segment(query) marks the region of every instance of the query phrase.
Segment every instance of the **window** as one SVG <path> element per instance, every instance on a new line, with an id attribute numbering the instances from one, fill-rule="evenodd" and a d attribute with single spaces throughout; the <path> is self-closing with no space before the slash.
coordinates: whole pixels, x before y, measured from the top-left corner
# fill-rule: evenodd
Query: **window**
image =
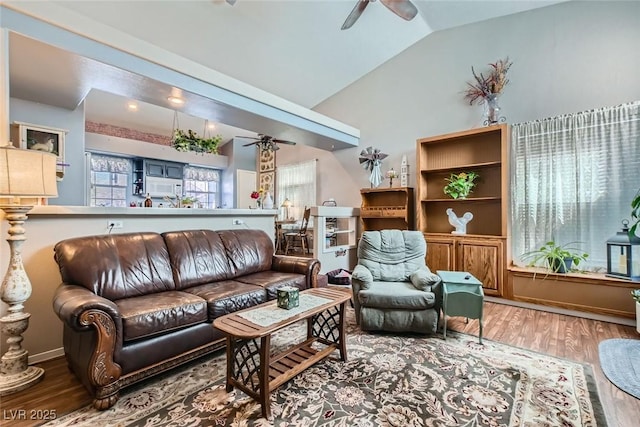
<path id="1" fill-rule="evenodd" d="M 90 195 L 90 206 L 121 207 L 127 207 L 127 195 L 128 181 L 132 168 L 130 159 L 95 154 L 91 154 L 90 163 L 91 184 Z"/>
<path id="2" fill-rule="evenodd" d="M 220 174 L 218 170 L 186 166 L 184 169 L 184 196 L 192 197 L 197 199 L 196 207 L 213 209 L 217 206 L 219 197 L 219 186 Z"/>
<path id="3" fill-rule="evenodd" d="M 286 197 L 290 201 L 292 205 L 289 209 L 289 216 L 298 219 L 302 219 L 305 207 L 310 207 L 316 205 L 316 160 L 306 161 L 301 163 L 278 166 L 276 171 L 277 193 L 277 202 L 276 206 L 280 208 Z M 284 218 L 284 210 L 281 210 L 280 218 Z"/>
<path id="4" fill-rule="evenodd" d="M 590 255 L 584 266 L 597 271 L 606 268 L 606 240 L 622 229 L 622 219 L 630 219 L 631 201 L 640 186 L 637 176 L 640 165 L 640 102 L 611 107 L 520 124 L 512 125 L 511 176 L 511 222 L 512 252 L 515 260 L 524 253 L 538 248 L 551 239 L 560 244 L 576 242 L 574 245 Z"/>

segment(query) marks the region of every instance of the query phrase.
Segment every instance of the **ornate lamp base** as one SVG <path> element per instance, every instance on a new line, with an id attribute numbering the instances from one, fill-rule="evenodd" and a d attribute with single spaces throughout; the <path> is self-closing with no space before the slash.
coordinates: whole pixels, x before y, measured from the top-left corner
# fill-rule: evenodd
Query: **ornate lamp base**
<path id="1" fill-rule="evenodd" d="M 23 311 L 23 304 L 31 295 L 31 285 L 24 269 L 21 254 L 21 246 L 25 239 L 23 225 L 27 218 L 26 214 L 32 206 L 8 205 L 1 205 L 0 209 L 4 210 L 6 218 L 10 225 L 8 242 L 10 247 L 11 257 L 6 275 L 0 287 L 0 298 L 8 305 L 7 314 L 0 319 L 1 330 L 7 337 L 8 349 L 0 360 L 0 396 L 13 393 L 27 388 L 41 380 L 45 372 L 42 368 L 28 366 L 28 352 L 20 346 L 23 339 L 22 334 L 27 330 L 30 314 Z"/>
<path id="2" fill-rule="evenodd" d="M 26 370 L 16 374 L 6 375 L 0 375 L 0 396 L 11 394 L 27 388 L 42 380 L 44 373 L 44 369 L 37 367 L 29 366 Z"/>

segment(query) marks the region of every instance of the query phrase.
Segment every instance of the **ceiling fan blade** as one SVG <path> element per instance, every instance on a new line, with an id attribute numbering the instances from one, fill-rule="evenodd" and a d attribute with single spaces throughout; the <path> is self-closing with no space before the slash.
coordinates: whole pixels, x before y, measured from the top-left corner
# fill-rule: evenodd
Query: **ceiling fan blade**
<path id="1" fill-rule="evenodd" d="M 296 142 L 284 140 L 277 139 L 273 139 L 273 142 L 278 143 L 286 144 L 291 145 L 296 145 Z"/>
<path id="2" fill-rule="evenodd" d="M 255 145 L 259 143 L 260 142 L 256 141 L 254 142 L 248 143 L 243 145 L 243 147 L 246 147 L 251 145 Z"/>
<path id="3" fill-rule="evenodd" d="M 226 0 L 226 2 L 232 6 L 236 3 L 236 0 Z"/>
<path id="4" fill-rule="evenodd" d="M 413 19 L 417 15 L 418 11 L 417 9 L 410 0 L 380 0 L 386 7 L 400 17 L 408 21 Z"/>
<path id="5" fill-rule="evenodd" d="M 341 28 L 341 30 L 345 30 L 351 27 L 357 20 L 363 12 L 367 5 L 368 5 L 370 0 L 359 0 L 351 12 L 346 19 Z"/>

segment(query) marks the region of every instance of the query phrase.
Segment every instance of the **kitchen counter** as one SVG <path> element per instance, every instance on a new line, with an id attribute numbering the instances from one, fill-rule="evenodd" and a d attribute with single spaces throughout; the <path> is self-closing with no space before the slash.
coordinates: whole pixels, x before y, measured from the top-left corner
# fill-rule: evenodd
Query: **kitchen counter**
<path id="1" fill-rule="evenodd" d="M 70 215 L 105 216 L 145 216 L 149 215 L 156 216 L 216 216 L 220 217 L 229 216 L 240 216 L 261 217 L 266 216 L 275 217 L 278 213 L 278 209 L 214 209 L 184 208 L 154 207 L 150 208 L 138 207 L 97 207 L 77 206 L 48 205 L 44 206 L 35 206 L 28 214 L 30 217 L 36 215 L 61 215 L 65 216 Z"/>

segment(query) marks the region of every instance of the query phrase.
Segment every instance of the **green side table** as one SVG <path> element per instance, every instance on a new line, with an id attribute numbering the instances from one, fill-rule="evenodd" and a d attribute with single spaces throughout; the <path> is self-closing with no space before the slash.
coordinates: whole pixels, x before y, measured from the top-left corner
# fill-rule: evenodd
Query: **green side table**
<path id="1" fill-rule="evenodd" d="M 447 316 L 462 316 L 468 319 L 479 319 L 479 343 L 482 344 L 483 321 L 482 322 L 483 308 L 483 300 L 484 296 L 482 284 L 479 280 L 467 272 L 443 271 L 438 270 L 437 273 L 442 279 L 443 292 L 443 332 L 444 338 L 446 341 L 447 320 Z"/>

